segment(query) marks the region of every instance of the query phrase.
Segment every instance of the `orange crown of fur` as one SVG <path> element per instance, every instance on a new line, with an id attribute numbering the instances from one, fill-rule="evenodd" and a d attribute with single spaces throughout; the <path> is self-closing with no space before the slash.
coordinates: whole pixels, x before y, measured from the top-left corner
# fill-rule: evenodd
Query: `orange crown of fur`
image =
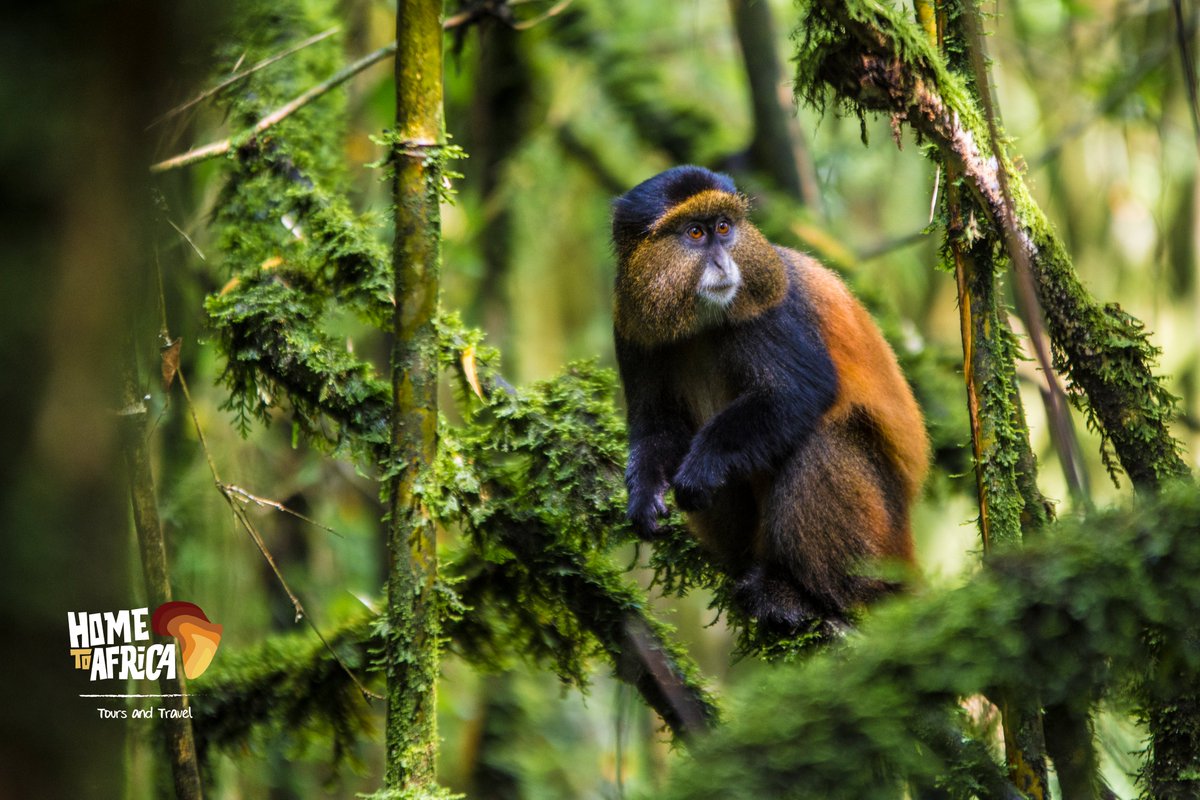
<path id="1" fill-rule="evenodd" d="M 714 189 L 699 192 L 673 207 L 652 224 L 651 234 L 669 231 L 676 226 L 686 221 L 711 219 L 723 215 L 727 216 L 736 221 L 748 217 L 749 201 L 744 195 L 730 193 Z"/>

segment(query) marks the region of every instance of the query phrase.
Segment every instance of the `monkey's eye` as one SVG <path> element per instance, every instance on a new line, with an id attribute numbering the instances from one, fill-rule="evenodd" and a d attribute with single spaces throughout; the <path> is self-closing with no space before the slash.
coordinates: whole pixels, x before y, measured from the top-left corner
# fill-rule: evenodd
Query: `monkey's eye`
<path id="1" fill-rule="evenodd" d="M 686 234 L 691 240 L 698 241 L 703 239 L 705 234 L 704 229 L 700 224 L 692 224 L 686 230 Z"/>
<path id="2" fill-rule="evenodd" d="M 726 236 L 731 232 L 732 226 L 727 220 L 718 220 L 715 229 L 716 233 L 721 236 Z"/>

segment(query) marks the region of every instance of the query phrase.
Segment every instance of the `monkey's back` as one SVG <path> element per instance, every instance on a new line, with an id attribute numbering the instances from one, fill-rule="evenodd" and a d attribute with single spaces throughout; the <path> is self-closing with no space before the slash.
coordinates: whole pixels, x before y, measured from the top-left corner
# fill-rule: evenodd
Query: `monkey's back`
<path id="1" fill-rule="evenodd" d="M 865 415 L 878 430 L 878 439 L 902 483 L 906 504 L 916 498 L 928 470 L 929 444 L 920 409 L 891 349 L 869 313 L 836 274 L 813 259 L 798 252 L 781 248 L 795 279 L 799 280 L 809 296 L 824 342 L 837 369 L 839 389 L 835 403 L 826 413 L 827 422 L 845 424 L 857 415 Z"/>

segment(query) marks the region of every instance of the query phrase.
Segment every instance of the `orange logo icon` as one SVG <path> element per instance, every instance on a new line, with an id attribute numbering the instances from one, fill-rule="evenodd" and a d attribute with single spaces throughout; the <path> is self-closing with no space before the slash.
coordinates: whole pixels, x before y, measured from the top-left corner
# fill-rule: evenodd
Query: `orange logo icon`
<path id="1" fill-rule="evenodd" d="M 219 645 L 223 626 L 210 622 L 201 608 L 191 602 L 173 601 L 162 604 L 154 612 L 150 623 L 155 634 L 173 636 L 179 641 L 182 651 L 184 674 L 189 679 L 198 678 L 211 664 Z"/>

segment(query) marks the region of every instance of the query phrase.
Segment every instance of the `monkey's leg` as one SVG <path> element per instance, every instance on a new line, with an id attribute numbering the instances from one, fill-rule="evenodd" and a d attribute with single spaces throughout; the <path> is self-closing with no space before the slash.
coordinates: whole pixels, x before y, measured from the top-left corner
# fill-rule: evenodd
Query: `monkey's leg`
<path id="1" fill-rule="evenodd" d="M 813 620 L 821 618 L 822 614 L 807 594 L 799 589 L 790 575 L 775 568 L 755 563 L 736 580 L 734 598 L 741 610 L 756 621 L 762 631 L 783 636 L 794 634 Z"/>
<path id="2" fill-rule="evenodd" d="M 751 486 L 742 480 L 721 488 L 714 496 L 712 506 L 702 511 L 694 511 L 687 514 L 689 528 L 705 548 L 711 553 L 724 570 L 733 575 L 740 575 L 750 567 L 754 556 L 755 532 L 759 524 L 758 504 Z"/>
<path id="3" fill-rule="evenodd" d="M 846 620 L 855 607 L 872 600 L 889 590 L 888 583 L 863 572 L 872 568 L 868 560 L 889 556 L 893 549 L 890 543 L 895 522 L 888 503 L 888 497 L 869 454 L 861 447 L 861 438 L 842 426 L 827 426 L 818 430 L 781 468 L 764 505 L 761 531 L 756 542 L 756 563 L 762 565 L 767 576 L 790 582 L 798 594 L 807 598 L 820 615 Z"/>

